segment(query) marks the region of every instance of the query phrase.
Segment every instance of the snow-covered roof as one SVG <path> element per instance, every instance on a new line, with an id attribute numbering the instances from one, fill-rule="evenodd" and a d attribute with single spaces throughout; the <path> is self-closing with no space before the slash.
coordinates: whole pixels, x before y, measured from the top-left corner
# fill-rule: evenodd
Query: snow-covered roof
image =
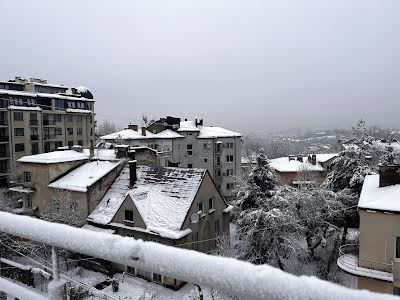
<path id="1" fill-rule="evenodd" d="M 84 164 L 73 170 L 57 180 L 49 184 L 48 187 L 67 190 L 71 191 L 82 192 L 86 192 L 88 187 L 89 187 L 95 183 L 100 179 L 105 176 L 117 167 L 123 161 L 92 161 Z"/>
<path id="2" fill-rule="evenodd" d="M 134 140 L 151 139 L 155 139 L 178 138 L 182 138 L 183 136 L 169 129 L 167 129 L 155 134 L 150 132 L 151 131 L 146 130 L 146 134 L 144 137 L 141 133 L 141 129 L 139 129 L 139 131 L 131 129 L 126 129 L 121 131 L 120 131 L 107 135 L 100 137 L 103 140 L 113 140 L 117 139 L 128 140 Z"/>
<path id="3" fill-rule="evenodd" d="M 367 175 L 364 180 L 363 187 L 360 196 L 358 204 L 358 208 L 377 210 L 400 212 L 400 184 L 383 187 L 379 187 L 379 173 L 374 175 Z"/>
<path id="4" fill-rule="evenodd" d="M 35 191 L 33 189 L 21 186 L 17 186 L 9 188 L 10 191 L 21 193 L 34 193 Z"/>
<path id="5" fill-rule="evenodd" d="M 34 155 L 24 156 L 17 160 L 19 161 L 17 162 L 30 163 L 51 164 L 89 159 L 90 155 L 90 149 L 83 149 L 83 152 L 78 152 L 74 150 L 68 150 L 56 151 L 45 153 L 38 154 Z M 106 160 L 115 160 L 116 158 L 115 151 L 111 149 L 95 149 L 93 159 Z"/>
<path id="6" fill-rule="evenodd" d="M 216 138 L 221 137 L 219 138 L 226 137 L 240 137 L 243 135 L 242 134 L 232 131 L 220 127 L 206 126 L 196 125 L 195 121 L 184 121 L 180 123 L 180 127 L 177 132 L 199 132 L 198 137 L 199 138 Z"/>
<path id="7" fill-rule="evenodd" d="M 180 235 L 181 228 L 190 207 L 205 174 L 206 170 L 202 169 L 167 168 L 159 167 L 139 166 L 137 169 L 137 181 L 132 189 L 128 189 L 129 181 L 129 167 L 126 166 L 96 208 L 88 217 L 88 221 L 104 225 L 109 224 L 113 219 L 116 213 L 128 194 L 134 203 L 140 214 L 146 226 L 147 230 L 158 233 L 163 236 L 173 238 Z"/>
<path id="8" fill-rule="evenodd" d="M 314 165 L 310 163 L 307 162 L 307 157 L 303 157 L 303 162 L 298 161 L 297 159 L 293 160 L 289 160 L 289 158 L 287 157 L 280 157 L 282 158 L 271 159 L 270 162 L 270 166 L 277 171 L 282 172 L 288 172 L 309 171 L 324 171 L 324 168 L 319 164 Z"/>
<path id="9" fill-rule="evenodd" d="M 88 90 L 89 89 L 83 86 L 79 86 L 77 87 L 76 88 L 77 92 L 82 93 L 86 93 Z"/>
<path id="10" fill-rule="evenodd" d="M 180 121 L 180 126 L 178 130 L 178 132 L 183 131 L 200 131 L 200 130 L 196 125 L 195 121 L 182 121 L 181 123 Z"/>
<path id="11" fill-rule="evenodd" d="M 95 100 L 82 97 L 76 97 L 51 93 L 38 93 L 32 92 L 18 91 L 10 90 L 0 89 L 0 94 L 4 94 L 18 96 L 40 97 L 57 99 L 70 100 L 74 101 L 79 100 L 89 101 L 94 102 Z"/>
<path id="12" fill-rule="evenodd" d="M 67 111 L 65 112 L 70 113 L 85 113 L 89 114 L 93 112 L 91 110 L 77 109 L 69 108 L 65 110 Z"/>
<path id="13" fill-rule="evenodd" d="M 18 162 L 33 163 L 37 163 L 48 164 L 64 162 L 83 160 L 88 159 L 88 154 L 83 152 L 78 152 L 74 150 L 68 150 L 64 151 L 57 151 L 39 154 L 34 155 L 24 156 L 19 159 L 18 158 Z"/>
<path id="14" fill-rule="evenodd" d="M 42 109 L 38 106 L 33 106 L 35 107 L 29 106 L 20 106 L 10 105 L 9 104 L 8 109 L 13 110 L 18 110 L 35 111 L 42 111 Z"/>
<path id="15" fill-rule="evenodd" d="M 297 160 L 295 156 L 293 160 L 289 160 L 289 157 L 282 157 L 270 160 L 270 166 L 277 171 L 282 172 L 287 172 L 310 171 L 322 171 L 326 170 L 319 164 L 329 160 L 339 155 L 335 153 L 328 153 L 326 154 L 316 154 L 316 165 L 311 164 L 308 160 L 308 156 L 303 156 L 303 162 Z"/>
<path id="16" fill-rule="evenodd" d="M 82 228 L 88 230 L 94 231 L 95 232 L 99 232 L 113 234 L 115 233 L 115 230 L 111 229 L 106 229 L 95 226 L 88 224 L 86 224 L 81 227 Z"/>

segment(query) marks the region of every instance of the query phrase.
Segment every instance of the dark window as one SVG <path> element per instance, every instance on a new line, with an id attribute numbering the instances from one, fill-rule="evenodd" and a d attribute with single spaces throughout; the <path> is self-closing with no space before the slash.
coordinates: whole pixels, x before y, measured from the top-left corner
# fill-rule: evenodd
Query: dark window
<path id="1" fill-rule="evenodd" d="M 24 172 L 24 182 L 31 182 L 31 173 L 29 172 Z"/>
<path id="2" fill-rule="evenodd" d="M 131 275 L 136 275 L 135 268 L 130 266 L 127 266 L 127 273 Z M 127 235 L 128 237 L 128 234 Z"/>
<path id="3" fill-rule="evenodd" d="M 187 147 L 188 150 L 191 150 L 193 148 L 192 144 L 188 144 Z"/>
<path id="4" fill-rule="evenodd" d="M 131 210 L 125 210 L 125 220 L 133 222 L 133 211 Z"/>
<path id="5" fill-rule="evenodd" d="M 208 162 L 208 158 L 204 158 L 204 162 L 207 163 Z"/>
<path id="6" fill-rule="evenodd" d="M 83 130 L 82 128 L 77 128 L 77 134 L 80 135 L 82 134 Z"/>
<path id="7" fill-rule="evenodd" d="M 15 121 L 23 121 L 23 113 L 21 112 L 14 112 L 13 115 Z"/>
<path id="8" fill-rule="evenodd" d="M 209 198 L 209 210 L 213 209 L 214 207 L 214 199 L 213 198 Z"/>
<path id="9" fill-rule="evenodd" d="M 82 117 L 83 116 L 79 115 L 77 117 L 77 122 L 82 122 Z"/>
<path id="10" fill-rule="evenodd" d="M 197 207 L 198 211 L 204 212 L 203 209 L 203 203 L 202 202 L 198 202 Z"/>
<path id="11" fill-rule="evenodd" d="M 24 136 L 24 128 L 14 128 L 14 132 L 15 136 Z"/>
<path id="12" fill-rule="evenodd" d="M 55 149 L 56 149 L 63 146 L 62 141 L 56 141 L 55 144 Z"/>
<path id="13" fill-rule="evenodd" d="M 67 122 L 73 122 L 73 115 L 67 115 Z"/>
<path id="14" fill-rule="evenodd" d="M 400 237 L 396 237 L 396 258 L 400 258 Z"/>
<path id="15" fill-rule="evenodd" d="M 56 114 L 52 116 L 54 117 L 53 118 L 54 122 L 61 122 L 61 115 L 60 114 Z"/>
<path id="16" fill-rule="evenodd" d="M 72 147 L 74 143 L 73 141 L 68 141 L 67 145 L 68 143 L 68 147 Z"/>
<path id="17" fill-rule="evenodd" d="M 57 127 L 55 128 L 54 129 L 54 134 L 57 135 L 62 135 L 62 128 Z"/>
<path id="18" fill-rule="evenodd" d="M 229 162 L 233 162 L 234 161 L 233 156 L 234 155 L 227 155 L 226 157 L 226 161 Z"/>
<path id="19" fill-rule="evenodd" d="M 38 154 L 39 152 L 39 148 L 38 143 L 32 143 L 31 148 L 32 146 L 31 153 L 33 155 Z"/>
<path id="20" fill-rule="evenodd" d="M 73 128 L 67 128 L 67 134 L 69 135 L 73 135 Z"/>
<path id="21" fill-rule="evenodd" d="M 24 143 L 19 143 L 21 144 L 15 144 L 15 152 L 23 152 L 25 151 L 25 147 Z"/>
<path id="22" fill-rule="evenodd" d="M 162 276 L 161 274 L 153 273 L 152 278 L 154 282 L 162 283 Z"/>
<path id="23" fill-rule="evenodd" d="M 188 164 L 188 168 L 193 168 L 193 165 L 192 164 Z"/>
<path id="24" fill-rule="evenodd" d="M 226 186 L 227 191 L 228 190 L 232 190 L 234 188 L 234 184 L 232 183 L 227 183 Z"/>
<path id="25" fill-rule="evenodd" d="M 64 107 L 65 103 L 64 105 L 64 100 L 62 100 L 56 99 L 55 102 L 55 109 L 57 109 L 64 110 L 65 106 Z"/>
<path id="26" fill-rule="evenodd" d="M 187 154 L 190 156 L 194 155 L 192 154 L 194 153 L 190 150 L 191 151 L 187 151 Z"/>
<path id="27" fill-rule="evenodd" d="M 78 145 L 83 146 L 83 140 L 78 140 Z"/>

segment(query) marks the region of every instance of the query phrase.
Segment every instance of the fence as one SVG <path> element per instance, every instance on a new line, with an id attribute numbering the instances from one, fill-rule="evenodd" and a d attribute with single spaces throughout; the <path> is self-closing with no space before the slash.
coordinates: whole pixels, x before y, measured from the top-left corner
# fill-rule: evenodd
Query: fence
<path id="1" fill-rule="evenodd" d="M 365 300 L 374 299 L 398 299 L 393 296 L 349 289 L 311 277 L 303 276 L 297 277 L 267 265 L 258 266 L 231 258 L 213 256 L 195 251 L 166 246 L 151 242 L 146 242 L 116 235 L 94 232 L 87 230 L 44 221 L 25 216 L 21 216 L 0 212 L 0 231 L 46 244 L 55 247 L 61 248 L 125 265 L 157 273 L 188 282 L 217 289 L 248 299 L 341 299 L 361 299 Z M 10 288 L 11 283 L 3 278 L 0 282 L 0 289 L 21 299 L 42 299 L 43 295 L 36 293 L 34 297 L 21 295 L 21 287 L 15 288 Z M 49 286 L 49 292 L 47 296 L 51 299 L 59 299 L 59 294 L 55 293 L 60 286 L 58 276 L 54 276 L 55 280 Z M 55 273 L 58 267 L 54 266 Z M 31 294 L 35 292 L 28 290 Z"/>

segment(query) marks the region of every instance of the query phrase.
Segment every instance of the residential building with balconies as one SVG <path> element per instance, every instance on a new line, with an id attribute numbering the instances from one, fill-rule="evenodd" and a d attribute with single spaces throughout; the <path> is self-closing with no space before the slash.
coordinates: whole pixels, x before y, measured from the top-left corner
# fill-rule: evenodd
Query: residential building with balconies
<path id="1" fill-rule="evenodd" d="M 400 295 L 400 166 L 396 165 L 380 166 L 379 174 L 366 176 L 363 186 L 358 205 L 360 220 L 360 232 L 358 245 L 345 245 L 340 248 L 340 255 L 337 262 L 339 267 L 345 271 L 356 276 L 359 289 L 367 289 L 372 291 Z"/>
<path id="2" fill-rule="evenodd" d="M 81 145 L 87 147 L 94 146 L 95 134 L 94 135 L 95 126 L 94 101 L 93 96 L 89 90 L 83 87 L 73 88 L 61 85 L 48 84 L 46 80 L 30 78 L 24 79 L 17 77 L 12 80 L 0 82 L 0 173 L 3 185 L 7 182 L 7 177 L 17 169 L 17 160 L 24 156 L 53 151 L 59 147 L 66 146 Z"/>

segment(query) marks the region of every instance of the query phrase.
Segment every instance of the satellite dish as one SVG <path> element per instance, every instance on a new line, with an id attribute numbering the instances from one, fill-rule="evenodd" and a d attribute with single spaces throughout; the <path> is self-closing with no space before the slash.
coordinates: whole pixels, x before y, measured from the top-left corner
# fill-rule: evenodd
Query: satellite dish
<path id="1" fill-rule="evenodd" d="M 191 223 L 198 223 L 199 219 L 199 215 L 197 213 L 193 213 L 195 214 L 192 214 L 191 219 L 190 217 Z"/>

